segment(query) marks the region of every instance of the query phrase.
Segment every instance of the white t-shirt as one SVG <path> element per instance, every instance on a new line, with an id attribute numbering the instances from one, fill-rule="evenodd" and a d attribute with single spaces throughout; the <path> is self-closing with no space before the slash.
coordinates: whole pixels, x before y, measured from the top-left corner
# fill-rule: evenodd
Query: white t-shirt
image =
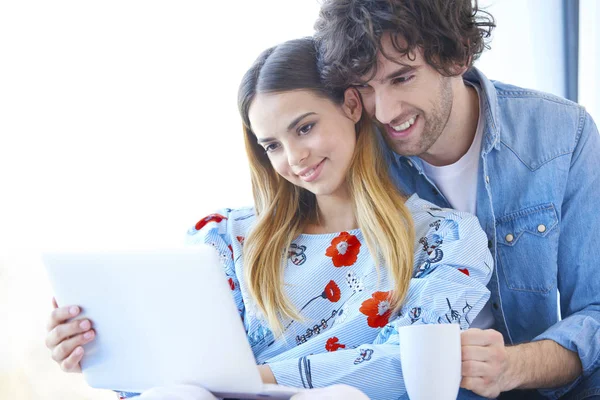
<path id="1" fill-rule="evenodd" d="M 476 214 L 476 205 L 478 181 L 478 175 L 484 120 L 482 111 L 481 96 L 479 86 L 465 81 L 465 83 L 471 85 L 477 92 L 480 101 L 478 122 L 474 139 L 469 149 L 466 154 L 454 163 L 446 166 L 435 166 L 423 161 L 423 168 L 425 173 L 436 185 L 454 209 L 472 214 Z M 491 328 L 494 324 L 494 318 L 491 309 L 491 304 L 489 300 L 470 326 L 474 328 L 486 329 Z"/>
<path id="2" fill-rule="evenodd" d="M 478 176 L 478 171 L 483 133 L 483 118 L 480 105 L 480 112 L 475 137 L 467 153 L 454 163 L 446 166 L 435 166 L 423 161 L 423 168 L 425 173 L 436 185 L 454 209 L 465 212 L 476 214 L 476 203 Z M 477 91 L 479 96 L 479 87 L 472 85 Z"/>

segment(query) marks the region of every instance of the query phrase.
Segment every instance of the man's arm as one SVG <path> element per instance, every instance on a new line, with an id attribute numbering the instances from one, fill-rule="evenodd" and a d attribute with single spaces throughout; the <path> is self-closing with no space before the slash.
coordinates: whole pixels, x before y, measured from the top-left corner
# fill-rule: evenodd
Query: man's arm
<path id="1" fill-rule="evenodd" d="M 501 392 L 516 389 L 548 388 L 561 386 L 573 381 L 582 373 L 582 366 L 578 354 L 568 350 L 550 340 L 544 340 L 512 346 L 505 346 L 502 335 L 498 331 L 490 330 L 469 329 L 462 334 L 462 378 L 461 386 L 485 397 L 497 397 Z"/>
<path id="2" fill-rule="evenodd" d="M 558 252 L 558 272 L 557 281 L 561 301 L 560 306 L 563 319 L 533 339 L 531 343 L 505 347 L 500 332 L 473 330 L 463 333 L 463 364 L 463 388 L 473 387 L 479 395 L 498 395 L 499 391 L 514 388 L 555 388 L 553 395 L 559 397 L 573 386 L 578 378 L 591 375 L 598 368 L 600 357 L 600 276 L 596 267 L 600 252 L 596 242 L 600 221 L 596 199 L 600 194 L 600 135 L 591 117 L 582 108 L 580 122 L 580 131 L 577 136 L 561 210 L 560 242 Z M 484 380 L 491 388 L 482 390 Z"/>
<path id="3" fill-rule="evenodd" d="M 577 353 L 568 350 L 551 340 L 542 340 L 540 341 L 507 347 L 509 369 L 507 375 L 515 386 L 512 388 L 519 389 L 551 388 L 567 384 L 575 380 L 582 372 L 582 364 Z"/>

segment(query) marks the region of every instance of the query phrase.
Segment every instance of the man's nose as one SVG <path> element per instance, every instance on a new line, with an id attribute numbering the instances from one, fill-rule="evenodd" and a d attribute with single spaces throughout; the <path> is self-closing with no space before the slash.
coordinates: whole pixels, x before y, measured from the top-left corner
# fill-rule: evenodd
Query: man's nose
<path id="1" fill-rule="evenodd" d="M 375 93 L 374 98 L 374 113 L 375 117 L 380 123 L 387 124 L 391 123 L 401 112 L 400 106 L 400 102 L 393 98 L 387 91 L 384 91 L 380 93 Z"/>

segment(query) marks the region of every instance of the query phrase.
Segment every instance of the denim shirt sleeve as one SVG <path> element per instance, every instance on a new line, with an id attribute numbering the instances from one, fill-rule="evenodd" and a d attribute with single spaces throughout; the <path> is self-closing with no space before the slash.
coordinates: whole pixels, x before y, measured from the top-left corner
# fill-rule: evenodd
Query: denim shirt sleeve
<path id="1" fill-rule="evenodd" d="M 581 127 L 572 157 L 568 180 L 562 206 L 562 218 L 558 257 L 558 287 L 562 320 L 532 340 L 535 341 L 548 339 L 579 355 L 583 369 L 583 377 L 590 376 L 600 365 L 600 271 L 598 267 L 600 260 L 600 247 L 597 242 L 600 225 L 600 213 L 598 209 L 597 202 L 600 197 L 600 136 L 592 118 L 582 109 Z M 540 390 L 541 393 L 552 398 L 558 398 L 576 385 L 581 377 L 570 384 L 550 390 Z"/>

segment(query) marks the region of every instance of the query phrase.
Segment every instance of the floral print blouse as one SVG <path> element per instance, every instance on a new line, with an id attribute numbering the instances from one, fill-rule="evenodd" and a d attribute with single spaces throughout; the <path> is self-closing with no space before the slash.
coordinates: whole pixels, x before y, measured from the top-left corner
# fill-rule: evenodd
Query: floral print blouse
<path id="1" fill-rule="evenodd" d="M 223 210 L 204 218 L 188 231 L 188 243 L 193 244 L 208 243 L 219 252 L 233 296 L 246 330 L 248 339 L 258 364 L 269 364 L 279 385 L 313 388 L 342 383 L 357 387 L 372 399 L 396 399 L 406 394 L 401 371 L 398 332 L 398 327 L 415 324 L 455 323 L 466 330 L 490 297 L 486 286 L 492 274 L 493 260 L 488 249 L 487 238 L 475 216 L 449 209 L 442 209 L 414 195 L 405 202 L 414 220 L 416 235 L 414 250 L 414 270 L 405 302 L 398 315 L 392 314 L 387 298 L 392 287 L 384 268 L 376 269 L 360 230 L 327 234 L 301 234 L 291 244 L 284 273 L 287 295 L 303 316 L 303 321 L 286 321 L 283 335 L 275 337 L 249 294 L 243 273 L 242 252 L 244 240 L 255 220 L 254 209 Z"/>

